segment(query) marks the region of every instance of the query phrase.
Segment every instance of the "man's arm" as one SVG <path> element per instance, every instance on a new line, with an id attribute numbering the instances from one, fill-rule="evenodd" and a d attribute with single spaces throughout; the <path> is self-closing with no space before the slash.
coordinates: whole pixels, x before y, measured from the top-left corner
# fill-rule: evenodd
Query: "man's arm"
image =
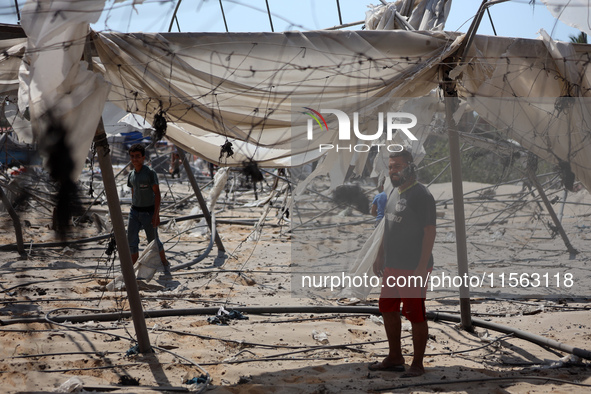
<path id="1" fill-rule="evenodd" d="M 160 224 L 160 220 L 159 215 L 161 200 L 161 195 L 158 184 L 153 184 L 152 187 L 154 193 L 155 199 L 155 203 L 154 212 L 152 220 L 152 225 L 155 229 Z"/>
<path id="2" fill-rule="evenodd" d="M 377 204 L 375 203 L 373 203 L 371 207 L 371 215 L 375 217 L 377 216 Z"/>

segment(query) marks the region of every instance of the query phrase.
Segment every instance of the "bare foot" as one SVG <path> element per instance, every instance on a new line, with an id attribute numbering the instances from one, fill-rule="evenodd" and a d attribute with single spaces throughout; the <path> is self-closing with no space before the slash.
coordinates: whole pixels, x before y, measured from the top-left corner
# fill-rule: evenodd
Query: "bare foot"
<path id="1" fill-rule="evenodd" d="M 424 368 L 420 367 L 413 366 L 411 365 L 407 372 L 400 376 L 402 378 L 409 378 L 421 376 L 426 373 L 425 372 Z"/>
<path id="2" fill-rule="evenodd" d="M 388 356 L 383 359 L 382 364 L 389 366 L 396 365 L 404 365 L 405 361 L 403 356 L 395 357 Z"/>
<path id="3" fill-rule="evenodd" d="M 390 358 L 389 356 L 385 358 L 380 362 L 375 362 L 369 365 L 368 368 L 371 371 L 383 371 L 404 372 L 405 370 L 404 363 L 404 359 L 402 356 L 399 358 Z"/>

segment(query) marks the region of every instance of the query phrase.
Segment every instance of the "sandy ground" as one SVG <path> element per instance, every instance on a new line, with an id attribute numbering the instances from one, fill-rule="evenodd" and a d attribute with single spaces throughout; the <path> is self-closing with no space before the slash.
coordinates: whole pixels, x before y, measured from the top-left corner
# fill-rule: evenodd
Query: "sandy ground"
<path id="1" fill-rule="evenodd" d="M 589 391 L 591 381 L 588 361 L 508 335 L 477 327 L 474 332 L 464 331 L 456 322 L 431 321 L 424 376 L 405 380 L 396 372 L 369 372 L 367 366 L 387 353 L 384 328 L 378 317 L 368 313 L 292 313 L 287 306 L 377 306 L 376 293 L 364 301 L 338 299 L 336 293 L 321 292 L 307 299 L 291 296 L 292 240 L 288 225 L 276 219 L 281 200 L 272 206 L 259 237 L 252 237 L 253 224 L 222 222 L 218 228 L 228 253 L 219 259 L 216 250 L 190 269 L 173 272 L 172 280 L 157 275 L 150 282 L 139 282 L 144 310 L 171 311 L 171 316 L 146 319 L 151 344 L 159 348 L 151 355 L 127 355 L 136 334 L 131 318 L 57 325 L 49 322 L 17 323 L 17 319 L 128 311 L 126 292 L 105 292 L 105 284 L 121 271 L 106 254 L 106 240 L 59 247 L 28 248 L 25 260 L 14 251 L 0 253 L 0 392 L 52 392 L 69 379 L 78 377 L 87 391 L 148 393 L 185 391 L 194 387 L 182 383 L 207 371 L 211 377 L 210 392 L 227 393 L 305 392 L 309 393 L 414 392 L 572 393 Z M 573 283 L 568 289 L 548 286 L 544 294 L 522 298 L 501 298 L 515 289 L 484 288 L 474 292 L 471 308 L 473 317 L 523 330 L 584 350 L 591 350 L 590 279 L 588 274 L 591 198 L 585 190 L 568 196 L 562 219 L 571 243 L 581 253 L 570 257 L 559 235 L 553 238 L 547 224 L 549 217 L 536 203 L 520 194 L 521 186 L 502 186 L 492 193 L 480 191 L 465 195 L 470 274 L 548 273 L 550 279 L 572 273 Z M 430 187 L 438 203 L 439 221 L 435 249 L 436 273 L 456 273 L 454 217 L 449 183 Z M 349 216 L 338 216 L 337 211 L 326 220 L 302 226 L 311 230 L 331 222 L 334 226 L 321 228 L 327 239 L 336 239 L 356 251 L 374 226 L 370 217 L 354 212 Z M 206 248 L 209 237 L 196 237 L 184 231 L 187 221 L 160 228 L 172 266 L 192 260 Z M 258 221 L 266 208 L 243 206 L 255 200 L 252 191 L 221 196 L 218 219 Z M 229 326 L 208 323 L 215 314 L 178 316 L 174 310 L 222 306 L 227 309 L 258 306 L 271 308 L 272 313 L 246 314 L 247 320 L 231 320 Z M 47 214 L 34 203 L 20 217 L 29 221 L 24 233 L 27 244 L 54 241 Z M 429 293 L 427 310 L 459 314 L 458 293 L 433 292 Z M 191 193 L 187 183 L 174 181 L 163 191 L 166 204 Z M 293 224 L 302 224 L 308 206 L 323 211 L 332 205 L 318 196 L 301 205 L 301 217 L 292 212 Z M 98 235 L 97 226 L 86 222 L 72 231 L 71 237 L 81 239 Z M 163 211 L 163 218 L 187 216 L 196 204 L 192 199 L 183 206 Z M 14 243 L 12 222 L 3 214 L 0 244 Z M 408 324 L 403 324 L 403 350 L 410 365 L 412 346 Z M 489 186 L 465 183 L 466 192 Z M 135 378 L 140 386 L 122 385 Z M 105 212 L 106 206 L 96 205 L 94 211 Z M 526 285 L 516 293 L 534 291 Z M 363 231 L 348 231 L 351 226 Z"/>

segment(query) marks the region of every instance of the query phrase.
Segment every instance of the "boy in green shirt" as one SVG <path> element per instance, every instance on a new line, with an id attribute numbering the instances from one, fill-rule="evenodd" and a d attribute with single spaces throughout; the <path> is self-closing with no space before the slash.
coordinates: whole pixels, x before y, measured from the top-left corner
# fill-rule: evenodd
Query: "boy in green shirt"
<path id="1" fill-rule="evenodd" d="M 159 251 L 161 261 L 164 267 L 164 274 L 170 277 L 169 263 L 166 258 L 164 249 L 162 244 L 158 237 L 157 228 L 160 223 L 159 211 L 160 211 L 161 196 L 156 172 L 151 168 L 144 165 L 145 155 L 145 149 L 143 145 L 139 144 L 135 144 L 130 147 L 129 153 L 132 165 L 134 169 L 129 173 L 127 185 L 132 189 L 132 205 L 129 216 L 127 236 L 132 258 L 132 262 L 135 263 L 139 256 L 139 232 L 142 227 L 149 242 L 156 239 Z"/>

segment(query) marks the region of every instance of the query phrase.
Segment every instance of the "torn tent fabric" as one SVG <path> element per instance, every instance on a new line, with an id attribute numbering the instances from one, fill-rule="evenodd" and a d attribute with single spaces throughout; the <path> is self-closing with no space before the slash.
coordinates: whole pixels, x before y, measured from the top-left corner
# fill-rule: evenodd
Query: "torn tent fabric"
<path id="1" fill-rule="evenodd" d="M 525 149 L 554 164 L 565 162 L 589 191 L 591 184 L 591 123 L 590 101 L 589 64 L 591 45 L 576 45 L 554 41 L 542 30 L 542 38 L 538 40 L 528 40 L 477 36 L 468 64 L 458 76 L 459 90 L 471 108 L 509 138 L 515 140 Z"/>
<path id="2" fill-rule="evenodd" d="M 393 103 L 401 105 L 401 98 L 423 97 L 438 86 L 442 62 L 454 53 L 464 36 L 455 33 L 394 31 L 327 31 L 272 33 L 174 33 L 152 34 L 93 33 L 97 54 L 94 74 L 87 73 L 80 61 L 85 34 L 75 15 L 72 27 L 62 31 L 48 22 L 36 23 L 41 15 L 23 15 L 23 25 L 30 36 L 25 56 L 29 70 L 21 69 L 21 106 L 29 103 L 34 124 L 45 109 L 52 108 L 72 131 L 70 144 L 77 147 L 74 173 L 81 168 L 102 108 L 106 89 L 100 81 L 101 74 L 110 85 L 109 101 L 152 122 L 155 114 L 162 111 L 168 123 L 167 138 L 192 153 L 218 164 L 233 166 L 251 158 L 262 167 L 291 167 L 315 160 L 322 156 L 330 164 L 331 182 L 339 184 L 352 163 L 357 174 L 364 165 L 363 156 L 349 152 L 324 154 L 318 151 L 319 143 L 334 143 L 337 138 L 334 116 L 326 116 L 329 132 L 315 135 L 313 141 L 306 139 L 305 128 L 291 127 L 305 121 L 302 107 L 327 108 L 338 104 L 345 113 L 364 109 L 361 122 L 370 130 L 376 113 L 389 111 Z M 590 169 L 586 111 L 574 115 L 569 124 L 579 124 L 575 131 L 581 135 L 561 148 L 558 144 L 574 130 L 551 130 L 557 137 L 545 138 L 542 144 L 533 134 L 545 133 L 515 119 L 503 119 L 509 112 L 487 110 L 476 102 L 485 97 L 506 98 L 588 97 L 589 46 L 552 42 L 548 37 L 538 40 L 476 36 L 466 58 L 467 63 L 452 71 L 461 97 L 467 98 L 473 108 L 491 123 L 518 126 L 506 131 L 509 136 L 537 154 L 554 162 L 565 161 L 588 188 L 591 184 L 586 173 Z M 13 87 L 22 55 L 22 42 L 2 42 L 10 50 L 0 57 L 0 72 L 4 86 Z M 233 143 L 234 157 L 220 157 L 220 146 L 227 141 Z M 69 61 L 60 60 L 61 67 L 47 67 L 58 55 Z M 62 45 L 67 33 L 72 35 L 69 46 Z M 59 35 L 44 34 L 55 28 Z M 421 122 L 429 132 L 427 119 Z M 81 7 L 88 2 L 72 2 Z M 509 100 L 504 105 L 515 107 Z"/>
<path id="3" fill-rule="evenodd" d="M 71 179 L 77 179 L 82 170 L 105 103 L 109 88 L 100 75 L 87 70 L 87 62 L 81 62 L 90 23 L 98 21 L 105 1 L 84 2 L 67 0 L 49 2 L 41 1 L 28 1 L 21 10 L 21 24 L 27 36 L 27 45 L 23 60 L 20 64 L 19 107 L 21 114 L 28 107 L 34 133 L 41 146 L 50 146 L 55 141 L 49 141 L 46 132 L 51 129 L 64 129 L 65 146 L 69 149 L 73 165 L 63 171 L 69 170 Z M 67 153 L 61 151 L 54 154 L 62 156 Z M 2 69 L 0 75 L 5 75 Z M 56 135 L 49 138 L 56 139 Z"/>
<path id="4" fill-rule="evenodd" d="M 172 126 L 166 134 L 169 139 L 209 161 L 222 165 L 236 165 L 252 157 L 260 166 L 275 167 L 296 166 L 319 158 L 318 144 L 335 142 L 336 134 L 325 134 L 312 142 L 306 139 L 305 128 L 295 131 L 291 125 L 303 117 L 304 106 L 315 108 L 334 106 L 351 113 L 369 105 L 371 117 L 397 97 L 421 97 L 437 86 L 437 64 L 451 52 L 456 45 L 452 36 L 442 33 L 418 33 L 400 32 L 394 40 L 390 32 L 322 32 L 259 33 L 189 33 L 133 34 L 98 33 L 94 40 L 106 78 L 113 84 L 109 100 L 128 110 L 149 118 L 162 109 Z M 234 157 L 220 160 L 220 146 L 227 137 L 236 147 Z M 335 119 L 327 119 L 329 129 L 334 129 Z"/>

